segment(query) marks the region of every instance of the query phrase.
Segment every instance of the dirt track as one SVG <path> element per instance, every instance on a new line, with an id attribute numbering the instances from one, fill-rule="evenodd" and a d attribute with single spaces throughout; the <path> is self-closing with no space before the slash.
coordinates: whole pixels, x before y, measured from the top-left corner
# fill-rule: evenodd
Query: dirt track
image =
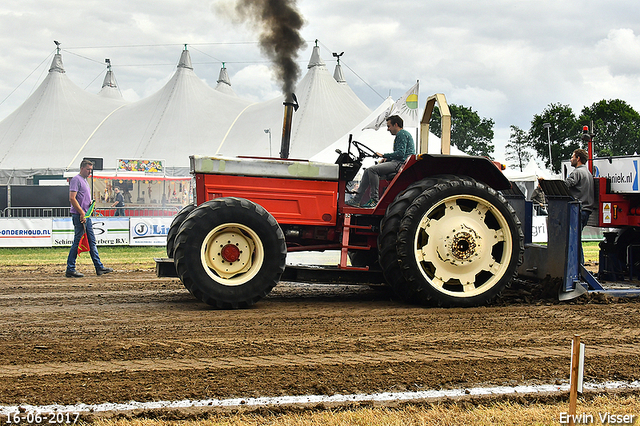
<path id="1" fill-rule="evenodd" d="M 548 300 L 527 305 L 523 300 L 528 294 L 511 291 L 497 306 L 469 309 L 441 309 L 417 307 L 394 301 L 387 292 L 356 286 L 310 286 L 282 283 L 265 299 L 249 310 L 215 311 L 195 300 L 176 279 L 157 279 L 152 270 L 126 271 L 120 268 L 113 274 L 75 279 L 66 279 L 58 268 L 5 268 L 0 275 L 0 404 L 61 404 L 141 401 L 419 390 L 493 385 L 567 382 L 569 367 L 570 339 L 577 333 L 587 345 L 585 381 L 640 380 L 640 304 L 598 299 L 574 304 L 561 304 Z"/>

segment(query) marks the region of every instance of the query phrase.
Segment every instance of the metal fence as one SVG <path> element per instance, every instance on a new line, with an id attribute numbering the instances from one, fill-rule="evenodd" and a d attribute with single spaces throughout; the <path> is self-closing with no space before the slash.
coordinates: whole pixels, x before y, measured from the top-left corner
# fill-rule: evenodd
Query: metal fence
<path id="1" fill-rule="evenodd" d="M 70 207 L 7 207 L 2 212 L 2 217 L 23 218 L 38 218 L 61 217 L 68 217 L 70 214 Z"/>
<path id="2" fill-rule="evenodd" d="M 110 217 L 114 217 L 118 209 L 121 209 L 124 213 L 123 217 L 138 217 L 142 216 L 147 217 L 161 217 L 174 216 L 179 212 L 182 207 L 174 206 L 167 206 L 165 207 L 128 207 L 120 208 L 116 207 L 100 208 L 96 208 L 95 216 Z"/>
<path id="3" fill-rule="evenodd" d="M 70 207 L 7 207 L 1 212 L 0 217 L 10 218 L 29 218 L 70 217 Z M 121 208 L 123 215 L 120 217 L 160 217 L 175 216 L 181 208 L 177 206 L 169 206 L 167 207 L 127 207 Z M 106 208 L 96 208 L 94 216 L 99 217 L 114 217 L 119 208 L 115 207 L 108 207 Z"/>

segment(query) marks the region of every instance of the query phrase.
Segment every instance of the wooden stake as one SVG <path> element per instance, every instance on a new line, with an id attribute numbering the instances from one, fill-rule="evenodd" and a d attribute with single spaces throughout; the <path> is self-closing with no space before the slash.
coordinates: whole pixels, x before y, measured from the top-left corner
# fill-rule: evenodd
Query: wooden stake
<path id="1" fill-rule="evenodd" d="M 569 425 L 574 426 L 574 417 L 576 414 L 577 403 L 578 383 L 579 364 L 580 346 L 580 336 L 575 334 L 572 343 L 571 371 L 570 374 L 570 402 L 568 416 L 569 414 Z"/>

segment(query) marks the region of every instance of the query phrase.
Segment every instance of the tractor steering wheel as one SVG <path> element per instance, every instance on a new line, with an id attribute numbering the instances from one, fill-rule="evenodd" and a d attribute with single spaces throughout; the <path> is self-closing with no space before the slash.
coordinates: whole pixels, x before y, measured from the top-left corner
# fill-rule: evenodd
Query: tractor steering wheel
<path id="1" fill-rule="evenodd" d="M 361 159 L 368 157 L 377 158 L 379 157 L 377 153 L 373 150 L 367 146 L 357 141 L 352 141 L 353 145 L 355 146 L 358 151 L 358 157 Z"/>

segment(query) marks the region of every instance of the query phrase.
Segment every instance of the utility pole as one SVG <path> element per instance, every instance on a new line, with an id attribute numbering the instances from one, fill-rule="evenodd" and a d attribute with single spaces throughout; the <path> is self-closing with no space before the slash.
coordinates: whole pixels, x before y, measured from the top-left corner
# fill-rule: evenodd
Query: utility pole
<path id="1" fill-rule="evenodd" d="M 548 138 L 549 158 L 549 165 L 551 170 L 553 170 L 552 157 L 551 145 L 550 136 L 550 130 L 551 124 L 549 123 L 545 123 L 544 122 L 543 127 L 547 129 Z"/>
<path id="2" fill-rule="evenodd" d="M 264 132 L 268 134 L 269 142 L 269 154 L 270 158 L 272 156 L 271 141 L 271 128 L 267 128 L 269 129 L 264 129 Z"/>

